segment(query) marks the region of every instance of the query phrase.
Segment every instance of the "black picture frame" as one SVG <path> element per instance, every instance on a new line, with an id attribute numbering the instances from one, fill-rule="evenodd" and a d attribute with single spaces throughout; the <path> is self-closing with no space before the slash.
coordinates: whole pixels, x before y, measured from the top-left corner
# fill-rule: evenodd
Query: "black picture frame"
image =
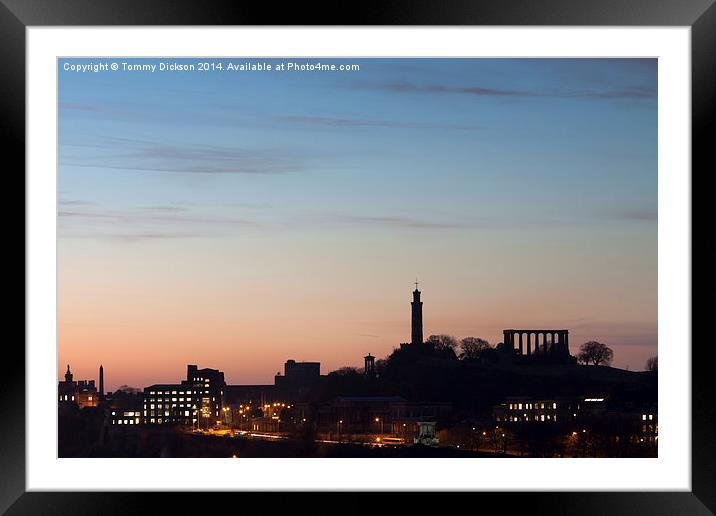
<path id="1" fill-rule="evenodd" d="M 222 1 L 153 0 L 0 0 L 0 111 L 5 163 L 16 162 L 16 168 L 25 167 L 25 29 L 32 26 L 141 25 L 422 25 L 687 26 L 691 28 L 692 118 L 692 192 L 694 179 L 716 171 L 712 149 L 716 138 L 716 7 L 713 0 L 508 0 L 439 2 L 424 0 L 363 1 L 356 4 L 334 3 L 330 5 L 291 3 L 279 7 L 271 4 Z M 481 493 L 479 503 L 490 502 L 489 506 L 528 511 L 532 514 L 654 514 L 713 514 L 716 509 L 716 454 L 713 446 L 716 405 L 711 398 L 709 341 L 697 339 L 694 331 L 691 336 L 685 334 L 681 343 L 661 343 L 687 347 L 691 341 L 692 363 L 692 490 L 688 492 L 621 492 Z M 9 514 L 118 514 L 149 511 L 158 500 L 167 511 L 176 509 L 183 513 L 219 509 L 231 493 L 213 493 L 211 502 L 188 493 L 131 493 L 25 492 L 25 441 L 25 361 L 22 353 L 3 369 L 2 407 L 5 416 L 0 428 L 0 511 Z M 341 494 L 355 499 L 351 502 L 335 500 L 335 494 L 326 494 L 310 506 L 320 509 L 347 507 L 350 512 L 373 510 L 375 499 L 360 493 Z M 416 492 L 403 499 L 420 505 L 422 510 L 445 509 L 444 503 Z M 5 174 L 19 179 L 19 172 L 8 166 Z M 24 181 L 12 192 L 24 191 Z M 451 508 L 466 502 L 451 501 Z M 8 342 L 6 348 L 19 345 Z"/>

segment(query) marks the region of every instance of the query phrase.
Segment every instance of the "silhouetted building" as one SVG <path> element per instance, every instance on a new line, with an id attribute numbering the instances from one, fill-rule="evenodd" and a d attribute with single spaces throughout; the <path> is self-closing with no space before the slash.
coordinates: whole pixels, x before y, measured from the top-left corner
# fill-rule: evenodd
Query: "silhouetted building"
<path id="1" fill-rule="evenodd" d="M 295 389 L 299 390 L 316 384 L 320 379 L 320 362 L 297 362 L 294 360 L 290 359 L 286 361 L 284 368 L 284 375 L 277 374 L 275 377 L 275 385 L 279 387 L 285 387 L 291 389 Z"/>
<path id="2" fill-rule="evenodd" d="M 418 283 L 416 281 L 416 288 L 413 292 L 413 300 L 411 303 L 412 310 L 411 323 L 411 345 L 422 345 L 424 341 L 423 340 L 422 303 L 420 299 L 420 292 L 417 287 Z"/>
<path id="3" fill-rule="evenodd" d="M 577 359 L 569 354 L 568 330 L 522 329 L 505 329 L 503 333 L 503 350 L 509 353 L 513 361 L 519 363 L 539 362 L 544 363 L 575 363 Z"/>
<path id="4" fill-rule="evenodd" d="M 370 353 L 364 357 L 365 364 L 364 367 L 364 373 L 366 377 L 371 378 L 376 378 L 375 363 L 375 358 Z"/>
<path id="5" fill-rule="evenodd" d="M 225 391 L 225 403 L 233 408 L 243 405 L 247 405 L 262 406 L 267 403 L 271 403 L 282 399 L 281 392 L 279 388 L 275 385 L 227 385 Z"/>
<path id="6" fill-rule="evenodd" d="M 67 365 L 67 370 L 65 374 L 65 380 L 58 382 L 58 399 L 60 407 L 64 404 L 73 404 L 81 408 L 98 406 L 99 401 L 99 397 L 96 389 L 94 380 L 82 380 L 74 381 L 69 365 Z"/>
<path id="7" fill-rule="evenodd" d="M 142 423 L 147 424 L 177 424 L 201 427 L 212 427 L 223 419 L 225 381 L 223 372 L 215 369 L 198 369 L 196 365 L 187 365 L 187 379 L 178 384 L 155 384 L 144 389 L 142 409 Z"/>

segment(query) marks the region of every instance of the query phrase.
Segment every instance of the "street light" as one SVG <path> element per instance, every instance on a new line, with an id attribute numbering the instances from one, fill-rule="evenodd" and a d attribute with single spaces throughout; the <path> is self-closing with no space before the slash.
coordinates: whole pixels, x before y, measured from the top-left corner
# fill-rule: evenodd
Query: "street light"
<path id="1" fill-rule="evenodd" d="M 339 420 L 337 424 L 338 442 L 342 441 L 341 440 L 341 426 L 343 422 L 343 420 Z"/>
<path id="2" fill-rule="evenodd" d="M 375 419 L 376 424 L 377 423 L 379 422 L 381 426 L 380 434 L 383 434 L 383 420 L 377 417 Z"/>

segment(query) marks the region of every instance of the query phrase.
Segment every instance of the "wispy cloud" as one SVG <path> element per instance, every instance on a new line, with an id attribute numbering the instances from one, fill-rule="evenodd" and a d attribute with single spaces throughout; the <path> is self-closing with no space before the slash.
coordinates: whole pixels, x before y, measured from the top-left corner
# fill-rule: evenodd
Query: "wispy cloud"
<path id="1" fill-rule="evenodd" d="M 96 143 L 65 143 L 61 158 L 61 164 L 80 167 L 95 167 L 125 170 L 204 174 L 271 174 L 291 172 L 306 169 L 309 159 L 305 152 L 283 149 L 261 149 L 236 146 L 229 147 L 225 146 L 201 144 L 176 144 L 124 138 L 106 138 Z M 81 152 L 76 151 L 74 147 L 82 148 Z"/>
<path id="2" fill-rule="evenodd" d="M 653 88 L 635 87 L 594 90 L 570 90 L 560 91 L 538 90 L 518 90 L 480 86 L 457 87 L 438 84 L 420 84 L 404 81 L 397 82 L 372 84 L 366 83 L 355 83 L 351 86 L 356 89 L 363 89 L 380 90 L 398 93 L 435 94 L 457 94 L 484 97 L 543 98 L 601 100 L 647 100 L 656 98 L 658 92 Z"/>
<path id="3" fill-rule="evenodd" d="M 316 116 L 283 116 L 276 119 L 280 121 L 298 124 L 323 126 L 334 127 L 374 127 L 404 129 L 434 129 L 469 130 L 476 130 L 481 129 L 477 126 L 410 122 L 402 122 L 387 120 L 373 120 Z"/>
<path id="4" fill-rule="evenodd" d="M 151 206 L 140 206 L 139 209 L 144 210 L 151 212 L 170 212 L 168 213 L 184 212 L 188 211 L 188 208 L 182 206 L 164 205 L 155 205 Z"/>
<path id="5" fill-rule="evenodd" d="M 60 102 L 59 105 L 60 109 L 77 111 L 92 112 L 102 112 L 103 110 L 100 106 L 89 104 L 78 103 L 66 102 Z"/>
<path id="6" fill-rule="evenodd" d="M 126 241 L 142 241 L 158 239 L 209 238 L 234 234 L 238 231 L 259 227 L 260 224 L 252 220 L 233 217 L 194 213 L 182 207 L 158 205 L 123 211 L 101 210 L 81 210 L 61 209 L 58 214 L 59 218 L 60 238 L 71 238 L 107 239 Z"/>
<path id="7" fill-rule="evenodd" d="M 58 202 L 60 206 L 91 206 L 96 204 L 90 201 L 74 199 L 60 199 Z"/>
<path id="8" fill-rule="evenodd" d="M 213 225 L 218 224 L 240 226 L 254 226 L 259 225 L 254 221 L 243 219 L 230 217 L 210 216 L 204 216 L 191 214 L 187 215 L 179 214 L 186 210 L 180 210 L 176 212 L 159 210 L 160 211 L 151 210 L 134 212 L 92 211 L 74 211 L 62 210 L 57 214 L 61 218 L 72 218 L 76 219 L 110 221 L 114 223 L 136 224 L 141 223 L 179 223 L 208 224 Z"/>
<path id="9" fill-rule="evenodd" d="M 191 239 L 216 237 L 215 235 L 204 233 L 172 232 L 131 232 L 125 233 L 108 231 L 100 232 L 76 233 L 62 235 L 62 238 L 105 240 L 128 242 L 136 242 L 156 240 Z"/>
<path id="10" fill-rule="evenodd" d="M 328 216 L 327 220 L 335 223 L 355 225 L 372 225 L 420 229 L 455 229 L 471 227 L 463 223 L 457 222 L 432 221 L 402 216 L 378 215 L 374 216 L 368 215 L 356 215 L 339 214 Z"/>

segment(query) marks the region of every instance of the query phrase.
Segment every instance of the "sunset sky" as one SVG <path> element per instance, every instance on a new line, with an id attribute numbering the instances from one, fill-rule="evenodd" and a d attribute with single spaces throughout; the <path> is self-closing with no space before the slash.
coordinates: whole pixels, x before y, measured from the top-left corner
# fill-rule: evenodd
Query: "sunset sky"
<path id="1" fill-rule="evenodd" d="M 358 63 L 360 72 L 63 72 L 63 63 L 86 64 L 103 60 L 59 60 L 58 375 L 70 364 L 76 379 L 96 379 L 99 365 L 104 364 L 106 390 L 184 379 L 187 362 L 223 370 L 229 384 L 271 383 L 286 359 L 320 361 L 322 374 L 344 365 L 361 366 L 365 353 L 383 357 L 410 338 L 410 299 L 416 276 L 423 292 L 425 333 L 483 337 L 496 345 L 505 328 L 567 328 L 573 355 L 586 340 L 598 340 L 614 348 L 614 366 L 640 370 L 657 351 L 657 65 L 655 59 L 321 59 L 323 63 Z M 157 64 L 168 60 L 115 60 Z"/>

